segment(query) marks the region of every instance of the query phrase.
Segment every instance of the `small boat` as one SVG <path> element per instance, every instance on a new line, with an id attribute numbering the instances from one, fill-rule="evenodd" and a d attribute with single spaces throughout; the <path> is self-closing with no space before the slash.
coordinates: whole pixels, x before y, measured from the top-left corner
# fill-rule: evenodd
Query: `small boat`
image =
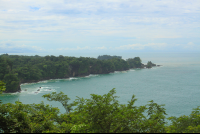
<path id="1" fill-rule="evenodd" d="M 39 92 L 34 92 L 37 93 Z"/>
<path id="2" fill-rule="evenodd" d="M 51 90 L 50 88 L 49 90 Z"/>
<path id="3" fill-rule="evenodd" d="M 36 90 L 39 91 L 40 91 L 40 89 Z"/>
<path id="4" fill-rule="evenodd" d="M 26 91 L 27 91 L 27 89 L 23 90 Z"/>

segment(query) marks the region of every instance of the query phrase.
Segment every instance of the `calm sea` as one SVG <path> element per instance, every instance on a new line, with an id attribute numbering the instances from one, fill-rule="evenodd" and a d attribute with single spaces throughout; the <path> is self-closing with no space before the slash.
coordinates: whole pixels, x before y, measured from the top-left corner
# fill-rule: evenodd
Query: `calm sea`
<path id="1" fill-rule="evenodd" d="M 21 85 L 21 89 L 23 90 L 27 89 L 27 91 L 22 91 L 21 93 L 5 94 L 1 95 L 0 98 L 4 103 L 13 103 L 18 100 L 24 103 L 24 104 L 39 103 L 43 100 L 45 104 L 49 104 L 60 109 L 61 113 L 64 113 L 65 111 L 61 104 L 57 102 L 49 102 L 41 96 L 52 92 L 58 92 L 62 91 L 71 98 L 71 102 L 75 100 L 76 96 L 86 98 L 90 98 L 90 94 L 98 94 L 102 95 L 108 93 L 112 88 L 116 88 L 116 95 L 121 97 L 117 99 L 123 104 L 126 104 L 131 98 L 133 94 L 135 95 L 138 100 L 136 101 L 135 105 L 145 105 L 151 100 L 159 104 L 165 104 L 166 112 L 169 115 L 166 117 L 173 116 L 189 115 L 193 109 L 200 105 L 200 53 L 133 53 L 120 54 L 124 59 L 131 58 L 138 56 L 142 59 L 142 62 L 146 64 L 148 60 L 163 66 L 159 67 L 155 67 L 151 69 L 132 69 L 128 71 L 117 72 L 109 74 L 99 75 L 90 75 L 86 77 L 77 77 L 66 79 L 59 79 L 37 82 L 39 83 L 25 84 Z M 38 88 L 41 87 L 41 91 L 35 93 Z"/>

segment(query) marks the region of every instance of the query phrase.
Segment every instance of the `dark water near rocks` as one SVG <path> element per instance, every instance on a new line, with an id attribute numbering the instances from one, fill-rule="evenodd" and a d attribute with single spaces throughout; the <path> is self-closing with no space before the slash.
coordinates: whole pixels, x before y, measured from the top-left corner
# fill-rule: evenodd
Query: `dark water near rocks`
<path id="1" fill-rule="evenodd" d="M 135 95 L 138 100 L 136 101 L 135 105 L 145 105 L 151 100 L 159 104 L 165 104 L 166 111 L 168 116 L 172 116 L 189 115 L 193 109 L 200 105 L 200 53 L 167 53 L 163 54 L 159 53 L 153 54 L 143 53 L 139 55 L 145 64 L 150 60 L 154 63 L 164 65 L 161 67 L 155 67 L 151 69 L 134 69 L 127 71 L 117 72 L 109 74 L 97 75 L 90 75 L 86 77 L 79 77 L 67 79 L 58 79 L 38 82 L 38 83 L 25 84 L 21 85 L 21 89 L 23 90 L 27 89 L 27 91 L 22 91 L 21 93 L 5 94 L 1 95 L 0 99 L 4 103 L 13 103 L 18 100 L 24 103 L 24 104 L 39 103 L 43 101 L 47 104 L 49 104 L 60 109 L 62 113 L 66 112 L 59 102 L 48 102 L 46 99 L 42 98 L 42 95 L 53 92 L 59 92 L 61 91 L 68 95 L 71 99 L 71 101 L 75 100 L 77 96 L 85 98 L 90 98 L 90 94 L 100 94 L 102 95 L 108 93 L 112 88 L 116 88 L 116 95 L 121 97 L 117 99 L 122 103 L 126 104 L 131 98 L 133 94 Z M 138 56 L 125 54 L 121 56 L 125 58 Z M 34 92 L 41 86 L 41 90 L 37 93 Z"/>

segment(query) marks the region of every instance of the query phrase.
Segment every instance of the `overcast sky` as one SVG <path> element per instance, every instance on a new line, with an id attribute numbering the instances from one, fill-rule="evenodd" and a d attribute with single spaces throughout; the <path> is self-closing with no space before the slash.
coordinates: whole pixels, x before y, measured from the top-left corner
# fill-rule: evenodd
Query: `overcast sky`
<path id="1" fill-rule="evenodd" d="M 50 54 L 68 52 L 106 52 L 116 52 L 167 52 L 200 52 L 200 0 L 0 0 L 0 53 L 48 53 Z"/>

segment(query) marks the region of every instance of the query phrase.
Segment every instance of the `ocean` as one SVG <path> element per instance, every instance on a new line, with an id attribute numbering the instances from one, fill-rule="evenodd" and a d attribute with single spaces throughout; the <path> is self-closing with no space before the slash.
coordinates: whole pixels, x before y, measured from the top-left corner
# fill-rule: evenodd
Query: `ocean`
<path id="1" fill-rule="evenodd" d="M 151 69 L 133 69 L 126 71 L 117 71 L 113 73 L 107 74 L 95 75 L 91 75 L 84 77 L 75 77 L 67 79 L 58 79 L 43 81 L 37 83 L 23 84 L 21 86 L 22 92 L 20 93 L 4 94 L 0 95 L 0 99 L 4 103 L 14 103 L 18 100 L 25 104 L 39 103 L 43 100 L 45 104 L 49 104 L 54 107 L 58 107 L 61 113 L 65 113 L 65 110 L 59 102 L 49 102 L 41 96 L 48 93 L 55 92 L 59 93 L 61 91 L 69 97 L 71 102 L 75 100 L 76 96 L 86 98 L 90 98 L 90 94 L 97 94 L 102 95 L 108 93 L 111 89 L 116 88 L 116 96 L 119 96 L 118 100 L 123 104 L 127 104 L 127 102 L 131 100 L 133 93 L 137 99 L 135 105 L 137 106 L 144 105 L 148 104 L 148 101 L 155 100 L 153 101 L 159 104 L 165 104 L 164 108 L 166 109 L 167 117 L 174 116 L 189 115 L 193 109 L 200 105 L 200 53 L 120 53 L 122 54 L 115 54 L 125 59 L 130 58 L 139 57 L 142 59 L 142 63 L 146 64 L 148 61 L 152 61 L 154 63 L 158 65 L 163 65 L 160 67 L 154 67 Z M 40 86 L 41 90 L 37 92 Z M 94 55 L 90 57 L 95 57 Z M 27 91 L 23 90 L 27 89 Z"/>

